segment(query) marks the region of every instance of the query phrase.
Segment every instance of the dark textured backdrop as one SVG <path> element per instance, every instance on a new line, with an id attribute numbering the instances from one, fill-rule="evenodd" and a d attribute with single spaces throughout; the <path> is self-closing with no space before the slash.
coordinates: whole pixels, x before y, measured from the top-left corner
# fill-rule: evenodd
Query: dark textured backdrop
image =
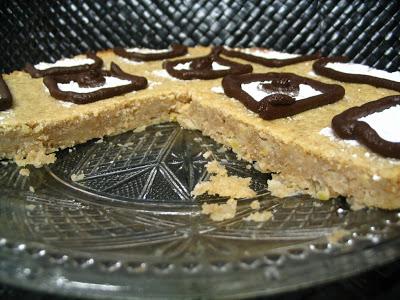
<path id="1" fill-rule="evenodd" d="M 400 1 L 357 0 L 305 0 L 229 1 L 219 0 L 140 1 L 134 0 L 96 1 L 92 0 L 79 1 L 21 0 L 15 1 L 1 0 L 0 5 L 0 49 L 1 53 L 0 68 L 2 72 L 20 68 L 27 62 L 52 61 L 64 56 L 69 56 L 90 50 L 95 50 L 119 46 L 165 47 L 174 41 L 188 45 L 225 44 L 231 46 L 262 46 L 291 52 L 306 53 L 320 51 L 325 55 L 345 54 L 356 61 L 392 71 L 399 69 L 400 35 Z"/>

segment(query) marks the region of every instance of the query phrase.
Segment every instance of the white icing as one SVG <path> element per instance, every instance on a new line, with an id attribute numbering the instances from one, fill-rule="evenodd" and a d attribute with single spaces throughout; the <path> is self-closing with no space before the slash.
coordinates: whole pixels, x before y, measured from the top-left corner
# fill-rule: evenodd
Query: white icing
<path id="1" fill-rule="evenodd" d="M 111 88 L 130 84 L 131 82 L 130 80 L 126 80 L 111 76 L 105 76 L 105 81 L 104 85 L 96 87 L 80 87 L 78 83 L 74 81 L 70 81 L 69 83 L 58 83 L 58 88 L 62 91 L 66 92 L 87 93 L 93 92 L 102 89 L 107 88 Z"/>
<path id="2" fill-rule="evenodd" d="M 46 85 L 44 83 L 43 85 L 45 93 L 50 94 L 50 93 Z"/>
<path id="3" fill-rule="evenodd" d="M 211 88 L 211 91 L 218 94 L 224 94 L 224 89 L 220 86 L 215 86 Z"/>
<path id="4" fill-rule="evenodd" d="M 156 54 L 165 53 L 171 51 L 171 49 L 158 49 L 140 48 L 129 48 L 125 50 L 128 52 L 135 52 L 145 54 Z"/>
<path id="5" fill-rule="evenodd" d="M 165 69 L 160 69 L 162 70 L 156 70 L 152 71 L 152 74 L 156 76 L 172 80 L 180 80 L 176 78 L 171 76 L 170 75 Z"/>
<path id="6" fill-rule="evenodd" d="M 149 81 L 148 83 L 148 87 L 149 89 L 153 89 L 154 87 L 162 84 L 161 82 L 155 81 Z"/>
<path id="7" fill-rule="evenodd" d="M 174 69 L 177 70 L 190 70 L 190 66 L 191 62 L 190 61 L 185 63 L 180 63 L 175 66 Z"/>
<path id="8" fill-rule="evenodd" d="M 64 107 L 66 108 L 70 108 L 76 105 L 76 104 L 71 102 L 65 101 L 63 101 L 59 100 L 60 104 Z"/>
<path id="9" fill-rule="evenodd" d="M 267 59 L 281 59 L 279 60 L 295 58 L 301 56 L 298 54 L 294 54 L 286 53 L 272 50 L 264 49 L 266 50 L 257 49 L 253 49 L 249 48 L 251 49 L 242 49 L 241 51 L 247 54 L 249 54 Z"/>
<path id="10" fill-rule="evenodd" d="M 117 58 L 125 63 L 136 65 L 138 64 L 142 64 L 145 62 L 141 61 L 136 61 L 121 57 L 119 57 Z"/>
<path id="11" fill-rule="evenodd" d="M 360 144 L 355 140 L 348 140 L 337 138 L 332 128 L 330 127 L 326 127 L 322 129 L 321 129 L 319 133 L 319 134 L 329 138 L 332 141 L 338 142 L 342 142 L 348 145 L 353 146 L 359 146 Z"/>
<path id="12" fill-rule="evenodd" d="M 225 70 L 230 69 L 230 67 L 225 65 L 222 65 L 216 62 L 212 62 L 212 69 L 215 70 Z"/>
<path id="13" fill-rule="evenodd" d="M 190 66 L 191 62 L 190 61 L 185 63 L 180 63 L 175 66 L 174 69 L 177 70 L 191 70 Z M 216 62 L 212 62 L 212 69 L 216 71 L 219 70 L 225 70 L 230 69 L 230 67 L 225 65 L 222 65 Z"/>
<path id="14" fill-rule="evenodd" d="M 313 77 L 317 77 L 317 74 L 313 71 L 312 70 L 307 73 L 308 75 Z"/>
<path id="15" fill-rule="evenodd" d="M 12 115 L 13 115 L 13 113 L 12 109 L 7 109 L 9 110 L 1 111 L 0 114 L 0 122 L 1 122 L 7 119 Z"/>
<path id="16" fill-rule="evenodd" d="M 398 82 L 400 82 L 400 71 L 394 72 L 389 72 L 382 70 L 375 69 L 365 65 L 360 64 L 348 63 L 342 63 L 336 62 L 334 63 L 328 62 L 325 67 L 328 68 L 341 72 L 351 74 L 367 75 L 390 80 Z"/>
<path id="17" fill-rule="evenodd" d="M 260 101 L 267 96 L 269 96 L 277 93 L 275 92 L 268 92 L 258 88 L 259 84 L 267 84 L 272 82 L 270 81 L 253 81 L 255 82 L 246 83 L 242 83 L 241 85 L 241 89 L 251 96 L 254 100 L 258 102 Z M 296 101 L 304 99 L 310 97 L 322 94 L 323 93 L 317 90 L 316 90 L 310 86 L 305 84 L 300 84 L 299 87 L 299 91 L 298 95 L 294 97 Z"/>
<path id="18" fill-rule="evenodd" d="M 87 58 L 65 58 L 67 59 L 62 59 L 57 61 L 54 63 L 49 63 L 41 62 L 35 65 L 34 67 L 39 70 L 44 70 L 55 67 L 73 67 L 88 64 L 93 64 L 95 61 L 93 59 Z"/>
<path id="19" fill-rule="evenodd" d="M 387 141 L 396 143 L 400 142 L 400 105 L 396 105 L 386 109 L 380 112 L 376 112 L 368 115 L 364 117 L 358 119 L 358 121 L 362 121 L 367 123 L 372 129 L 374 129 L 381 138 Z"/>
<path id="20" fill-rule="evenodd" d="M 374 174 L 372 177 L 372 178 L 374 181 L 378 181 L 382 178 L 378 175 Z"/>

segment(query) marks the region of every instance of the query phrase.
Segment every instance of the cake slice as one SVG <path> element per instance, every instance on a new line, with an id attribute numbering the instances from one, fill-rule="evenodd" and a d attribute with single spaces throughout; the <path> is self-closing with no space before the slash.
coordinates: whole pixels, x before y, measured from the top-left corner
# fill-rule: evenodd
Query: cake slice
<path id="1" fill-rule="evenodd" d="M 359 143 L 338 138 L 331 129 L 332 118 L 345 110 L 383 97 L 396 94 L 394 91 L 363 84 L 342 83 L 316 75 L 312 70 L 312 62 L 306 62 L 279 68 L 268 69 L 253 65 L 256 71 L 288 72 L 302 75 L 326 83 L 339 84 L 345 88 L 346 94 L 342 100 L 297 114 L 289 117 L 272 120 L 263 120 L 258 113 L 250 111 L 240 101 L 226 96 L 216 85 L 213 89 L 199 88 L 192 91 L 192 101 L 184 115 L 179 115 L 178 119 L 186 128 L 198 129 L 215 140 L 231 148 L 239 157 L 248 161 L 254 161 L 261 172 L 274 172 L 273 178 L 269 183 L 269 189 L 274 196 L 283 197 L 299 193 L 305 193 L 323 201 L 341 195 L 357 206 L 367 206 L 388 209 L 400 208 L 400 160 L 382 157 Z"/>
<path id="2" fill-rule="evenodd" d="M 113 60 L 124 72 L 147 78 L 148 84 L 147 88 L 136 91 L 130 91 L 113 97 L 94 102 L 81 105 L 59 100 L 50 95 L 43 78 L 32 78 L 27 72 L 17 71 L 3 77 L 12 95 L 13 101 L 11 109 L 0 111 L 0 157 L 13 159 L 20 165 L 32 164 L 38 167 L 55 161 L 54 151 L 82 143 L 94 138 L 100 138 L 106 135 L 113 135 L 137 128 L 169 121 L 175 118 L 176 113 L 189 99 L 187 91 L 179 86 L 170 87 L 170 80 L 160 77 L 148 75 L 153 69 L 161 69 L 161 61 L 142 63 L 132 63 L 123 59 L 119 59 L 111 50 L 101 53 L 105 58 L 104 67 L 108 69 Z"/>

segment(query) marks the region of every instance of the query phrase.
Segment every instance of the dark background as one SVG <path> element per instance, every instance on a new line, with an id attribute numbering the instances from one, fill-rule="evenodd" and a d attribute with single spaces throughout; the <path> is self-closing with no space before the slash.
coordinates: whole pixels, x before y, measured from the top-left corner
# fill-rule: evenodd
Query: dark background
<path id="1" fill-rule="evenodd" d="M 309 53 L 319 51 L 326 55 L 347 55 L 355 61 L 391 71 L 397 71 L 400 66 L 400 24 L 400 0 L 366 0 L 362 1 L 340 0 L 274 0 L 258 1 L 190 0 L 168 1 L 131 0 L 99 1 L 90 0 L 80 1 L 29 1 L 19 0 L 15 1 L 1 0 L 0 5 L 0 51 L 1 55 L 0 72 L 6 72 L 23 67 L 26 62 L 52 61 L 64 56 L 70 56 L 90 50 L 96 50 L 120 46 L 139 46 L 153 48 L 163 48 L 174 42 L 182 43 L 186 45 L 215 45 L 224 44 L 230 46 L 260 46 L 299 53 Z"/>
<path id="2" fill-rule="evenodd" d="M 164 48 L 173 42 L 189 45 L 200 45 L 259 46 L 296 53 L 312 53 L 318 51 L 325 55 L 346 55 L 356 62 L 391 71 L 398 71 L 400 67 L 400 0 L 387 1 L 313 0 L 225 1 L 221 0 L 141 1 L 129 0 L 109 1 L 0 1 L 0 72 L 6 72 L 22 68 L 26 62 L 53 61 L 64 56 L 70 56 L 91 50 L 97 50 L 119 46 L 136 46 L 154 48 Z M 280 296 L 274 299 L 371 299 L 400 299 L 400 261 L 399 261 L 349 279 Z M 34 293 L 0 284 L 0 299 L 56 299 L 51 296 L 39 293 Z"/>

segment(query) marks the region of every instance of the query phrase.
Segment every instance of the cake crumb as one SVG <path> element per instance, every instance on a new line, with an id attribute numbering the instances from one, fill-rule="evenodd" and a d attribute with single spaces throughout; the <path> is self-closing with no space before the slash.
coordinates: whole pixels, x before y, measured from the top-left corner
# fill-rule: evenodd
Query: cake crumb
<path id="1" fill-rule="evenodd" d="M 313 204 L 313 206 L 319 208 L 317 207 L 322 207 L 323 205 L 323 203 L 318 201 L 314 201 Z"/>
<path id="2" fill-rule="evenodd" d="M 81 174 L 77 175 L 79 174 L 72 174 L 71 176 L 71 180 L 75 182 L 78 181 L 82 180 L 86 177 L 85 176 L 82 172 Z"/>
<path id="3" fill-rule="evenodd" d="M 95 142 L 96 144 L 103 143 L 104 142 L 103 138 L 101 138 Z"/>
<path id="4" fill-rule="evenodd" d="M 124 144 L 118 143 L 117 146 L 122 147 L 130 147 L 134 145 L 134 143 L 132 142 L 128 142 Z"/>
<path id="5" fill-rule="evenodd" d="M 146 128 L 148 126 L 140 126 L 136 128 L 133 130 L 134 133 L 138 133 L 143 132 Z"/>
<path id="6" fill-rule="evenodd" d="M 230 198 L 226 203 L 218 204 L 211 204 L 205 203 L 202 205 L 202 209 L 201 214 L 205 214 L 210 216 L 211 220 L 216 221 L 222 221 L 224 220 L 233 218 L 236 214 L 237 204 L 237 200 Z"/>
<path id="7" fill-rule="evenodd" d="M 202 138 L 200 137 L 197 137 L 193 139 L 195 140 L 193 141 L 200 142 L 202 141 Z"/>
<path id="8" fill-rule="evenodd" d="M 33 204 L 29 204 L 24 207 L 29 211 L 32 211 L 37 207 Z"/>
<path id="9" fill-rule="evenodd" d="M 163 136 L 162 132 L 158 131 L 159 132 L 156 132 L 155 136 L 158 137 L 159 137 Z"/>
<path id="10" fill-rule="evenodd" d="M 212 155 L 212 151 L 208 150 L 210 151 L 206 151 L 202 156 L 206 159 L 207 159 Z"/>
<path id="11" fill-rule="evenodd" d="M 268 211 L 265 211 L 261 212 L 254 212 L 252 213 L 248 216 L 244 218 L 243 219 L 243 220 L 248 221 L 261 222 L 265 222 L 271 219 L 273 215 L 272 212 Z"/>
<path id="12" fill-rule="evenodd" d="M 246 167 L 247 170 L 249 170 L 253 167 L 252 166 L 251 164 L 247 164 Z"/>
<path id="13" fill-rule="evenodd" d="M 223 153 L 227 151 L 227 148 L 225 146 L 221 146 L 218 150 L 217 148 L 217 153 Z"/>
<path id="14" fill-rule="evenodd" d="M 37 168 L 44 166 L 42 165 L 47 165 L 55 162 L 56 158 L 55 153 L 46 154 L 44 148 L 39 148 L 41 149 L 36 149 L 32 150 L 25 155 L 19 154 L 16 155 L 14 159 L 16 164 L 19 166 L 23 167 L 27 165 L 32 165 Z"/>
<path id="15" fill-rule="evenodd" d="M 327 237 L 328 242 L 332 244 L 336 244 L 344 237 L 350 234 L 351 232 L 347 230 L 343 229 L 336 229 L 329 235 Z"/>
<path id="16" fill-rule="evenodd" d="M 34 194 L 35 190 L 33 186 L 29 186 L 29 190 L 32 194 L 33 192 Z"/>
<path id="17" fill-rule="evenodd" d="M 30 170 L 26 168 L 22 168 L 19 170 L 19 174 L 22 176 L 26 176 L 27 178 L 30 174 Z"/>
<path id="18" fill-rule="evenodd" d="M 196 185 L 191 193 L 194 196 L 198 196 L 207 193 L 210 195 L 218 195 L 224 197 L 230 197 L 235 199 L 240 198 L 248 198 L 256 196 L 256 192 L 250 188 L 251 177 L 244 178 L 236 176 L 229 176 L 227 172 L 226 168 L 216 161 L 210 161 L 206 166 L 208 173 L 215 174 L 210 177 L 209 181 L 200 182 Z"/>
<path id="19" fill-rule="evenodd" d="M 281 198 L 282 198 L 295 195 L 299 193 L 299 192 L 298 188 L 287 186 L 278 180 L 276 179 L 270 179 L 272 180 L 268 180 L 268 189 L 271 193 L 271 195 Z"/>
<path id="20" fill-rule="evenodd" d="M 367 207 L 363 204 L 358 203 L 360 202 L 353 201 L 355 200 L 351 197 L 347 197 L 346 201 L 348 201 L 346 202 L 350 205 L 350 209 L 353 211 L 356 211 L 361 210 Z"/>
<path id="21" fill-rule="evenodd" d="M 258 200 L 254 200 L 250 203 L 250 207 L 255 210 L 256 210 L 260 209 L 261 205 L 260 207 L 260 202 Z"/>

